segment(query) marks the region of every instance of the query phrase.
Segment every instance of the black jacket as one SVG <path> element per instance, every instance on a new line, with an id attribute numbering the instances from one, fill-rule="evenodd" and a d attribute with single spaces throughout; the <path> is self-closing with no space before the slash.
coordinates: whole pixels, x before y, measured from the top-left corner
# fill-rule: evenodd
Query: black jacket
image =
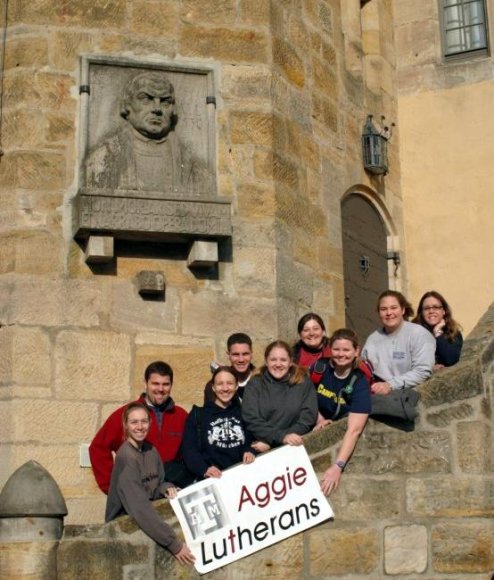
<path id="1" fill-rule="evenodd" d="M 242 462 L 244 453 L 248 451 L 255 453 L 250 447 L 253 438 L 246 430 L 238 400 L 234 398 L 231 404 L 225 409 L 210 401 L 206 402 L 203 408 L 194 407 L 187 418 L 182 446 L 182 452 L 187 468 L 195 474 L 201 480 L 209 466 L 214 466 L 222 470 Z"/>

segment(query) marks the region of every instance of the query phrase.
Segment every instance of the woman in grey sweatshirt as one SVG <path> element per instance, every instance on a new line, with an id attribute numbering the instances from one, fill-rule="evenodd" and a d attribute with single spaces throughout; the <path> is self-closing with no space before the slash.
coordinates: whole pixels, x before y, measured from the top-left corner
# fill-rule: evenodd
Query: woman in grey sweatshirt
<path id="1" fill-rule="evenodd" d="M 265 364 L 251 380 L 248 387 L 245 391 L 242 403 L 242 415 L 249 430 L 257 441 L 251 446 L 261 453 L 281 444 L 302 445 L 302 435 L 311 431 L 317 420 L 318 409 L 316 392 L 304 369 L 294 363 L 291 348 L 284 341 L 275 341 L 265 349 Z"/>
<path id="2" fill-rule="evenodd" d="M 149 409 L 143 404 L 136 402 L 129 405 L 123 414 L 123 423 L 126 440 L 121 446 L 116 454 L 106 506 L 105 521 L 108 522 L 121 515 L 130 514 L 142 530 L 159 545 L 169 550 L 181 564 L 192 564 L 195 559 L 187 545 L 179 541 L 170 525 L 163 521 L 154 509 L 150 501 L 165 497 L 171 498 L 176 496 L 177 491 L 173 484 L 165 481 L 164 468 L 159 455 L 155 448 L 145 440 L 149 430 L 151 417 Z"/>
<path id="3" fill-rule="evenodd" d="M 419 325 L 408 322 L 407 318 L 413 315 L 413 309 L 403 295 L 399 291 L 387 290 L 381 294 L 378 300 L 378 314 L 383 326 L 368 337 L 362 352 L 362 358 L 372 363 L 375 380 L 371 385 L 371 390 L 373 394 L 387 395 L 393 390 L 407 389 L 419 385 L 431 376 L 434 363 L 436 346 L 434 338 L 429 332 Z"/>

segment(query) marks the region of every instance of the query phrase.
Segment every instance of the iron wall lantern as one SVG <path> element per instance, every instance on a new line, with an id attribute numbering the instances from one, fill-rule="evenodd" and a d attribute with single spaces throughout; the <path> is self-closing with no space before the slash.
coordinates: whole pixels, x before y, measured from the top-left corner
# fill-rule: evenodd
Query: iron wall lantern
<path id="1" fill-rule="evenodd" d="M 363 129 L 362 140 L 363 159 L 364 167 L 367 171 L 377 175 L 386 175 L 388 171 L 387 144 L 391 136 L 391 130 L 386 126 L 380 128 L 376 127 L 373 121 L 373 115 L 368 115 Z M 384 116 L 380 119 L 384 121 Z"/>

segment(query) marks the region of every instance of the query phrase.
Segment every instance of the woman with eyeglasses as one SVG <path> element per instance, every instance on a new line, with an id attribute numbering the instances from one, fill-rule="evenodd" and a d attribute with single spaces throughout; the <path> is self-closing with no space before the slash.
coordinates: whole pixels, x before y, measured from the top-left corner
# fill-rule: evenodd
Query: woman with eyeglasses
<path id="1" fill-rule="evenodd" d="M 413 320 L 413 322 L 421 325 L 432 333 L 436 341 L 435 363 L 434 370 L 451 366 L 457 363 L 460 357 L 463 341 L 460 325 L 453 319 L 451 309 L 448 303 L 440 293 L 436 291 L 428 291 L 421 297 L 417 311 L 417 315 Z"/>

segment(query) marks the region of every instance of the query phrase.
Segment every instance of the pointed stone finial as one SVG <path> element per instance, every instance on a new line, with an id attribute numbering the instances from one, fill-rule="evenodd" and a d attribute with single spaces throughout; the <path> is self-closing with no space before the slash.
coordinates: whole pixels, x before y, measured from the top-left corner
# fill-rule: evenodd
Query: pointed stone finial
<path id="1" fill-rule="evenodd" d="M 56 577 L 58 543 L 63 534 L 63 517 L 68 514 L 65 501 L 57 484 L 48 471 L 35 461 L 31 460 L 24 464 L 11 475 L 0 493 L 0 543 L 2 547 L 0 551 L 0 578 L 30 578 L 47 579 Z"/>
<path id="2" fill-rule="evenodd" d="M 68 512 L 64 498 L 56 482 L 47 470 L 34 460 L 30 460 L 15 471 L 7 481 L 0 494 L 0 518 L 19 518 L 27 516 L 38 517 L 64 517 Z"/>

